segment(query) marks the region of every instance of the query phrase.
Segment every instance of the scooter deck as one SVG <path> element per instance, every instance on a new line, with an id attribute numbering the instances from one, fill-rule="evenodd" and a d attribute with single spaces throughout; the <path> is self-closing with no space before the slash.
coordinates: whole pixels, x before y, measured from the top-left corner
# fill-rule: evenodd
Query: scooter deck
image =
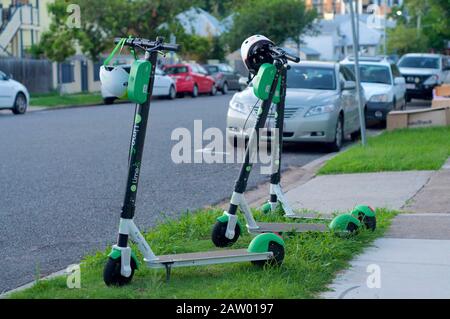
<path id="1" fill-rule="evenodd" d="M 295 232 L 297 233 L 313 231 L 320 232 L 325 232 L 329 230 L 327 225 L 323 224 L 305 223 L 258 223 L 259 229 L 249 229 L 249 233 L 260 233 L 273 232 L 278 233 L 291 232 Z"/>
<path id="2" fill-rule="evenodd" d="M 310 214 L 285 214 L 284 217 L 295 219 L 317 220 L 326 221 L 331 221 L 332 219 L 332 217 L 326 217 L 312 213 Z"/>
<path id="3" fill-rule="evenodd" d="M 218 250 L 214 251 L 190 253 L 166 255 L 157 256 L 158 259 L 145 261 L 150 268 L 156 268 L 179 267 L 203 265 L 207 265 L 228 263 L 252 261 L 259 261 L 271 259 L 273 255 L 273 252 L 255 253 L 250 253 L 245 249 L 236 249 L 232 250 Z"/>

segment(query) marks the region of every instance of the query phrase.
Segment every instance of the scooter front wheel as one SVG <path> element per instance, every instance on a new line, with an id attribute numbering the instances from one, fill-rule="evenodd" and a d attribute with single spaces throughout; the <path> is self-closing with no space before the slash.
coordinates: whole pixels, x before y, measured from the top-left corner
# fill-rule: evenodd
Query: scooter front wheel
<path id="1" fill-rule="evenodd" d="M 121 257 L 117 258 L 113 258 L 109 257 L 104 269 L 103 277 L 104 281 L 107 286 L 121 286 L 126 285 L 130 283 L 133 277 L 134 273 L 137 268 L 136 262 L 135 262 L 134 258 L 131 258 L 130 265 L 132 270 L 130 276 L 126 277 L 121 274 Z"/>
<path id="2" fill-rule="evenodd" d="M 212 233 L 212 240 L 215 246 L 218 247 L 227 247 L 233 245 L 238 239 L 240 235 L 241 231 L 239 224 L 236 224 L 234 237 L 231 239 L 227 238 L 225 235 L 227 228 L 228 222 L 225 222 L 217 221 L 213 228 Z"/>

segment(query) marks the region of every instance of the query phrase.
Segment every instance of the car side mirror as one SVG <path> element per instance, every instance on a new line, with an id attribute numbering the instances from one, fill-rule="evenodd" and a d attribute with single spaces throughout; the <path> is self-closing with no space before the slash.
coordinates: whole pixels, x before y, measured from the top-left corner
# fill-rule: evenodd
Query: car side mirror
<path id="1" fill-rule="evenodd" d="M 405 84 L 406 82 L 404 77 L 395 77 L 394 82 L 397 85 L 401 84 Z"/>
<path id="2" fill-rule="evenodd" d="M 356 82 L 354 81 L 344 81 L 342 88 L 344 90 L 351 90 L 356 89 Z"/>

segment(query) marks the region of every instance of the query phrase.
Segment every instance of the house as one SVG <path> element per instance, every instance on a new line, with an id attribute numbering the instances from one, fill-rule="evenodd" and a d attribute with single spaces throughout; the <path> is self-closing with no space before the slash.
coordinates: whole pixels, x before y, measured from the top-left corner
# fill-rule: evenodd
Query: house
<path id="1" fill-rule="evenodd" d="M 204 10 L 200 8 L 193 7 L 189 9 L 176 15 L 175 17 L 183 27 L 187 34 L 194 34 L 200 36 L 206 37 L 213 36 L 219 36 L 225 29 L 224 25 L 216 18 Z"/>
<path id="2" fill-rule="evenodd" d="M 337 15 L 331 20 L 319 20 L 316 24 L 316 29 L 319 34 L 309 35 L 304 35 L 301 39 L 306 46 L 319 52 L 322 60 L 338 61 L 342 59 L 346 56 L 353 53 L 353 38 L 350 15 L 346 14 L 344 15 Z M 381 28 L 372 25 L 368 23 L 370 15 L 362 14 L 359 18 L 358 24 L 359 28 L 359 32 L 360 52 L 369 55 L 375 55 L 379 52 L 382 45 L 384 34 L 384 20 L 381 24 Z M 386 27 L 393 27 L 392 21 L 386 21 Z"/>
<path id="3" fill-rule="evenodd" d="M 49 81 L 48 85 L 35 86 L 30 81 L 38 81 L 41 79 L 29 78 L 26 73 L 34 73 L 33 65 L 42 64 L 35 60 L 29 58 L 27 51 L 32 45 L 38 43 L 43 32 L 47 31 L 51 22 L 51 17 L 47 10 L 47 5 L 54 0 L 0 0 L 0 68 L 8 74 L 12 74 L 14 78 L 23 83 L 29 88 L 32 93 L 43 93 L 57 88 L 59 82 L 63 93 L 91 92 L 100 90 L 100 81 L 98 76 L 100 63 L 95 63 L 83 55 L 78 48 L 77 54 L 63 63 L 47 63 L 46 72 L 52 73 L 51 77 L 46 76 L 41 77 L 43 81 Z M 59 74 L 62 74 L 61 81 L 59 81 Z M 35 91 L 32 90 L 36 87 Z"/>

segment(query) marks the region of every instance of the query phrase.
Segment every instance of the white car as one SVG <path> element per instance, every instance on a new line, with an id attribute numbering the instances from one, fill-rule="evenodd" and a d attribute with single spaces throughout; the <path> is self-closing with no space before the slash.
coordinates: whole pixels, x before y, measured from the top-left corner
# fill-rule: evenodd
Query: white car
<path id="1" fill-rule="evenodd" d="M 375 56 L 373 57 L 360 57 L 360 73 L 361 85 L 363 86 L 366 101 L 365 110 L 366 120 L 373 120 L 386 121 L 387 115 L 391 110 L 402 110 L 406 108 L 406 88 L 405 79 L 401 74 L 398 67 L 384 56 Z M 354 58 L 349 56 L 340 63 L 354 72 Z"/>
<path id="2" fill-rule="evenodd" d="M 162 70 L 157 67 L 155 71 L 155 78 L 154 83 L 153 92 L 152 96 L 159 96 L 166 97 L 170 99 L 176 99 L 176 86 L 174 80 L 169 76 L 165 74 Z M 105 104 L 111 104 L 118 98 L 110 94 L 102 85 L 101 91 L 103 99 Z M 124 69 L 129 72 L 131 67 L 130 65 L 125 65 Z"/>
<path id="3" fill-rule="evenodd" d="M 432 99 L 433 93 L 433 89 L 437 86 L 441 85 L 446 79 L 450 72 L 450 64 L 449 57 L 444 55 L 436 54 L 409 53 L 403 56 L 402 57 L 397 64 L 401 73 L 406 78 L 407 99 L 409 102 L 412 98 L 425 99 Z"/>
<path id="4" fill-rule="evenodd" d="M 11 109 L 14 114 L 23 114 L 26 112 L 28 105 L 30 99 L 28 91 L 25 86 L 18 82 L 12 79 L 11 77 L 0 71 L 0 109 Z"/>
<path id="5" fill-rule="evenodd" d="M 287 75 L 287 85 L 285 106 L 283 139 L 286 143 L 293 142 L 316 142 L 325 143 L 328 149 L 332 151 L 339 151 L 345 138 L 350 134 L 354 139 L 358 136 L 360 128 L 359 115 L 354 74 L 338 63 L 332 62 L 301 61 L 300 63 L 291 63 Z M 248 140 L 255 123 L 260 102 L 254 94 L 252 83 L 246 89 L 234 95 L 230 102 L 227 117 L 227 135 L 229 144 L 237 146 L 239 140 Z M 267 117 L 273 126 L 275 115 L 272 110 Z"/>

